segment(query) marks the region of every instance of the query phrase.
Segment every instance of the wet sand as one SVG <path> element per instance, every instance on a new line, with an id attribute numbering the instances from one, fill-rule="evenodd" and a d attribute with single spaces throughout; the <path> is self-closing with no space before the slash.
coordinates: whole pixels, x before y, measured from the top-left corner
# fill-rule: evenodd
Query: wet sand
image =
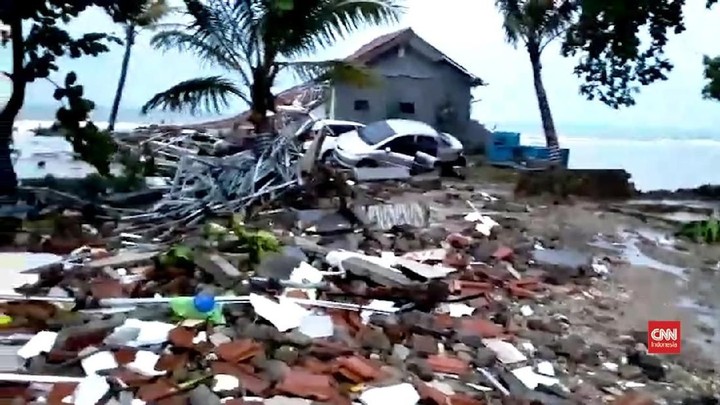
<path id="1" fill-rule="evenodd" d="M 660 222 L 650 223 L 619 214 L 603 212 L 597 204 L 584 203 L 571 206 L 551 206 L 530 214 L 529 222 L 536 232 L 548 234 L 558 239 L 560 245 L 607 258 L 613 262 L 607 285 L 615 291 L 623 304 L 616 313 L 617 330 L 646 331 L 648 320 L 680 320 L 682 324 L 683 353 L 678 361 L 700 365 L 710 361 L 716 370 L 720 370 L 720 351 L 716 350 L 720 341 L 720 293 L 720 271 L 716 267 L 720 259 L 720 247 L 695 244 L 674 239 L 672 227 Z"/>

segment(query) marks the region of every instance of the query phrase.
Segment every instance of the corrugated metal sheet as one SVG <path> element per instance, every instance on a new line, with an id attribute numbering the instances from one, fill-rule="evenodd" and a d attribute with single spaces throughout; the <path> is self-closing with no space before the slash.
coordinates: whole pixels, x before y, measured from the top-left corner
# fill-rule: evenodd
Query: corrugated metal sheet
<path id="1" fill-rule="evenodd" d="M 429 222 L 430 212 L 428 206 L 421 203 L 414 202 L 412 203 L 388 204 L 373 205 L 363 208 L 370 222 L 375 224 L 379 229 L 388 230 L 397 225 L 409 225 L 421 228 L 427 227 Z"/>

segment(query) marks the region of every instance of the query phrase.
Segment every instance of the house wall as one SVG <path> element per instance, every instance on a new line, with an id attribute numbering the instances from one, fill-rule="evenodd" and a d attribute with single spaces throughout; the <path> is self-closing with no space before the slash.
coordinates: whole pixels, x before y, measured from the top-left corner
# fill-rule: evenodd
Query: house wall
<path id="1" fill-rule="evenodd" d="M 468 126 L 470 111 L 471 93 L 470 79 L 455 68 L 446 63 L 436 62 L 440 59 L 436 51 L 423 49 L 423 44 L 419 41 L 408 46 L 402 52 L 399 47 L 389 51 L 383 55 L 371 66 L 378 80 L 375 86 L 367 88 L 360 88 L 340 84 L 336 86 L 335 97 L 335 118 L 359 121 L 365 123 L 391 118 L 399 118 L 416 119 L 437 127 L 438 110 L 448 103 L 455 110 L 456 123 L 452 129 L 445 129 L 459 137 L 464 137 Z M 414 103 L 415 114 L 402 114 L 399 110 L 399 102 Z M 368 109 L 364 111 L 355 109 L 356 100 L 368 100 Z"/>

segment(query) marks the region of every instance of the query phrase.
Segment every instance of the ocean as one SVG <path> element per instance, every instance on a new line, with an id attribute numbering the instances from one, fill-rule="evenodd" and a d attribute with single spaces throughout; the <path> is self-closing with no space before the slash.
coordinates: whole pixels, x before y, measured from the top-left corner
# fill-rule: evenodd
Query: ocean
<path id="1" fill-rule="evenodd" d="M 638 128 L 607 127 L 572 125 L 558 125 L 561 147 L 570 148 L 570 159 L 569 164 L 571 168 L 622 168 L 629 172 L 636 187 L 641 190 L 689 188 L 707 184 L 720 184 L 720 130 L 698 129 Z M 41 126 L 51 126 L 55 107 L 29 106 L 23 110 L 15 125 L 18 130 L 15 139 L 15 148 L 21 152 L 15 164 L 19 179 L 38 178 L 50 173 L 66 177 L 82 177 L 93 171 L 87 164 L 73 159 L 70 145 L 62 139 L 33 137 L 31 130 Z M 170 124 L 198 122 L 222 118 L 227 116 L 190 116 L 177 114 L 157 113 L 142 117 L 136 109 L 122 109 L 119 114 L 117 130 L 130 130 L 141 125 L 163 122 Z M 507 123 L 493 123 L 491 129 L 521 132 L 523 144 L 543 146 L 545 142 L 539 124 Z M 104 125 L 109 112 L 108 108 L 98 107 L 93 115 L 98 125 Z M 46 162 L 43 169 L 37 164 L 41 161 Z"/>

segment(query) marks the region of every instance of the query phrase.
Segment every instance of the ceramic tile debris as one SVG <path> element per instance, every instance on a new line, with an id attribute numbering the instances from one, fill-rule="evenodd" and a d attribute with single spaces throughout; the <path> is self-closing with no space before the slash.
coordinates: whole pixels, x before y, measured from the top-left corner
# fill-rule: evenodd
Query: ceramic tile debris
<path id="1" fill-rule="evenodd" d="M 642 352 L 646 331 L 627 331 L 610 321 L 619 304 L 604 284 L 613 274 L 613 261 L 594 257 L 592 263 L 607 266 L 607 271 L 551 260 L 562 243 L 525 222 L 539 217 L 521 203 L 511 216 L 512 201 L 485 196 L 469 183 L 422 182 L 413 176 L 404 183 L 348 181 L 346 173 L 322 165 L 310 176 L 300 177 L 294 165 L 298 157 L 288 139 L 276 142 L 261 136 L 253 148 L 225 158 L 178 154 L 173 176 L 153 204 L 102 214 L 111 224 L 84 224 L 82 212 L 60 215 L 65 229 L 46 236 L 40 250 L 63 252 L 32 275 L 36 279 L 0 304 L 1 340 L 14 360 L 12 369 L 0 374 L 2 398 L 22 397 L 28 403 L 214 404 L 335 405 L 429 404 L 463 405 L 607 403 L 627 401 L 628 391 L 648 391 L 670 403 L 669 392 L 690 403 L 704 403 L 698 386 L 714 387 L 711 373 L 695 370 L 692 378 L 680 379 L 679 364 L 667 365 L 667 359 Z M 544 261 L 536 261 L 537 246 L 544 246 Z M 70 238 L 68 228 L 81 233 Z M 467 200 L 473 211 L 465 215 Z"/>

